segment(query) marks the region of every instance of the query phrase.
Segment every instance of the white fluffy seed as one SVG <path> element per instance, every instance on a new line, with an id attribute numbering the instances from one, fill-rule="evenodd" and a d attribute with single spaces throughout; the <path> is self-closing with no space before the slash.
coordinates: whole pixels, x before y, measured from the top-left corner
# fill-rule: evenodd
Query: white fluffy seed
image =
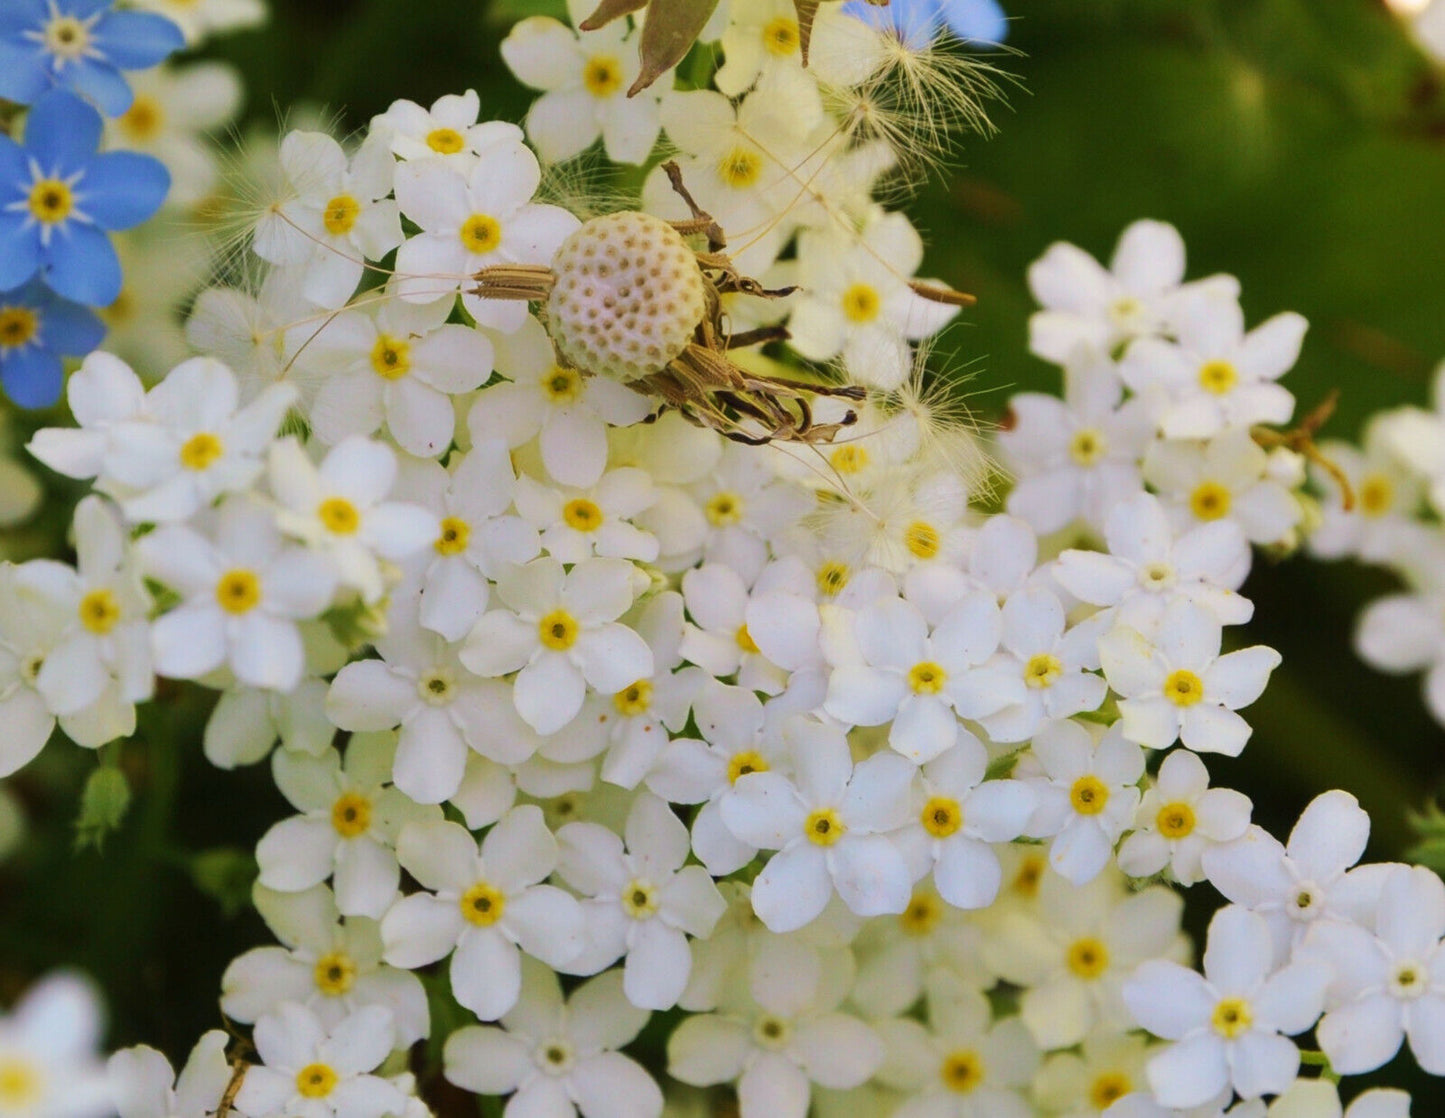
<path id="1" fill-rule="evenodd" d="M 678 232 L 663 220 L 640 212 L 623 211 L 590 219 L 563 241 L 551 265 L 555 280 L 547 305 L 552 336 L 563 356 L 582 369 L 624 382 L 659 372 L 686 347 L 705 312 L 704 281 L 694 255 Z"/>

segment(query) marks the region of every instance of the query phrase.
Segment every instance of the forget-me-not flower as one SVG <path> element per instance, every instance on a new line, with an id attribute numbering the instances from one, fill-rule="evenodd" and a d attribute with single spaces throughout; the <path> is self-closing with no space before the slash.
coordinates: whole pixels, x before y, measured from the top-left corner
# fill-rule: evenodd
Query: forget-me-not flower
<path id="1" fill-rule="evenodd" d="M 82 356 L 97 347 L 106 331 L 98 317 L 87 308 L 58 297 L 37 280 L 11 291 L 0 291 L 0 383 L 11 400 L 20 406 L 30 408 L 45 407 L 57 402 L 62 382 L 62 356 Z"/>
<path id="2" fill-rule="evenodd" d="M 169 188 L 169 174 L 155 158 L 131 152 L 97 153 L 103 122 L 96 110 L 68 91 L 54 90 L 40 97 L 27 116 L 24 145 L 0 135 L 0 290 L 12 290 L 37 276 L 61 297 L 93 306 L 108 306 L 119 296 L 122 286 L 121 266 L 106 232 L 130 228 L 149 218 L 159 207 Z"/>
<path id="3" fill-rule="evenodd" d="M 152 68 L 185 44 L 181 30 L 171 21 L 154 13 L 112 10 L 113 0 L 5 0 L 0 6 L 0 97 L 29 105 L 57 86 L 71 89 L 92 100 L 108 117 L 124 113 L 132 104 L 132 91 L 120 71 Z"/>
<path id="4" fill-rule="evenodd" d="M 995 0 L 890 0 L 886 7 L 875 6 L 862 0 L 849 0 L 843 10 L 877 27 L 893 30 L 905 44 L 916 49 L 926 47 L 945 26 L 960 40 L 973 44 L 1001 43 L 1007 35 L 1007 18 Z"/>

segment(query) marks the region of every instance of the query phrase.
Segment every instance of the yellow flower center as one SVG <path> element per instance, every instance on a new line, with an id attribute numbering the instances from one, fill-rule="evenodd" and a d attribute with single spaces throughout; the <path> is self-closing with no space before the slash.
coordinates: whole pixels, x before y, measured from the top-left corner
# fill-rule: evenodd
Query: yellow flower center
<path id="1" fill-rule="evenodd" d="M 1165 697 L 1178 706 L 1185 707 L 1191 706 L 1201 701 L 1205 695 L 1202 681 L 1198 675 L 1186 669 L 1177 669 L 1166 678 L 1163 689 Z"/>
<path id="2" fill-rule="evenodd" d="M 323 211 L 323 223 L 328 233 L 334 236 L 342 236 L 350 232 L 355 224 L 360 213 L 360 204 L 353 196 L 343 194 L 330 198 Z"/>
<path id="3" fill-rule="evenodd" d="M 1094 1108 L 1102 1112 L 1119 1099 L 1133 1092 L 1134 1088 L 1132 1081 L 1126 1074 L 1118 1071 L 1107 1071 L 1096 1076 L 1089 1089 L 1089 1097 Z"/>
<path id="4" fill-rule="evenodd" d="M 43 40 L 46 51 L 62 58 L 76 60 L 84 56 L 90 46 L 91 38 L 87 24 L 80 19 L 69 15 L 57 16 L 44 26 Z"/>
<path id="5" fill-rule="evenodd" d="M 307 1098 L 324 1098 L 330 1095 L 338 1083 L 338 1075 L 330 1066 L 319 1063 L 313 1063 L 301 1069 L 296 1076 L 297 1093 Z"/>
<path id="6" fill-rule="evenodd" d="M 463 150 L 465 143 L 463 135 L 454 129 L 444 127 L 435 129 L 428 133 L 425 141 L 428 147 L 435 152 L 446 155 L 455 154 Z"/>
<path id="7" fill-rule="evenodd" d="M 1109 956 L 1106 946 L 1095 937 L 1084 937 L 1071 944 L 1066 954 L 1066 965 L 1075 976 L 1088 980 L 1096 979 L 1108 968 Z"/>
<path id="8" fill-rule="evenodd" d="M 434 668 L 418 678 L 416 689 L 419 697 L 430 705 L 439 707 L 449 705 L 455 698 L 454 692 L 455 680 L 451 672 L 444 668 Z"/>
<path id="9" fill-rule="evenodd" d="M 477 255 L 489 254 L 497 249 L 501 240 L 501 225 L 492 217 L 485 214 L 473 214 L 464 221 L 459 232 L 460 239 L 465 249 L 470 253 Z"/>
<path id="10" fill-rule="evenodd" d="M 947 683 L 947 672 L 935 662 L 921 662 L 914 665 L 908 672 L 907 681 L 912 691 L 917 694 L 938 694 Z"/>
<path id="11" fill-rule="evenodd" d="M 140 144 L 153 139 L 160 133 L 164 122 L 164 110 L 162 104 L 152 95 L 137 92 L 130 108 L 116 120 L 117 128 L 132 142 Z"/>
<path id="12" fill-rule="evenodd" d="M 1093 774 L 1086 774 L 1076 780 L 1071 788 L 1070 799 L 1073 809 L 1080 815 L 1097 815 L 1105 809 L 1109 798 L 1108 788 Z"/>
<path id="13" fill-rule="evenodd" d="M 829 459 L 832 466 L 839 473 L 845 475 L 854 475 L 865 469 L 869 463 L 869 456 L 866 448 L 856 443 L 851 443 L 835 448 L 832 452 Z"/>
<path id="14" fill-rule="evenodd" d="M 745 653 L 757 654 L 761 651 L 752 638 L 746 624 L 742 624 L 735 633 L 735 640 L 739 648 Z"/>
<path id="15" fill-rule="evenodd" d="M 40 1101 L 42 1094 L 42 1079 L 40 1071 L 30 1062 L 20 1057 L 0 1057 L 0 1107 L 8 1113 L 29 1114 Z"/>
<path id="16" fill-rule="evenodd" d="M 224 444 L 215 434 L 208 432 L 198 432 L 186 441 L 180 449 L 178 457 L 183 467 L 196 472 L 205 470 L 224 454 Z"/>
<path id="17" fill-rule="evenodd" d="M 1232 1039 L 1246 1032 L 1252 1027 L 1253 1019 L 1252 1008 L 1244 998 L 1232 997 L 1223 999 L 1216 1005 L 1211 1016 L 1211 1025 L 1216 1032 L 1227 1039 Z"/>
<path id="18" fill-rule="evenodd" d="M 216 586 L 216 599 L 221 608 L 230 613 L 238 615 L 248 612 L 259 604 L 261 596 L 260 581 L 252 571 L 241 569 L 234 569 L 223 573 Z"/>
<path id="19" fill-rule="evenodd" d="M 1082 466 L 1090 466 L 1100 460 L 1107 452 L 1108 444 L 1102 433 L 1094 429 L 1081 429 L 1074 434 L 1069 444 L 1069 453 L 1074 462 Z"/>
<path id="20" fill-rule="evenodd" d="M 921 811 L 920 820 L 924 828 L 935 837 L 945 838 L 957 832 L 963 824 L 963 816 L 959 802 L 948 797 L 936 796 L 929 799 Z"/>
<path id="21" fill-rule="evenodd" d="M 485 881 L 478 881 L 465 891 L 459 899 L 459 908 L 466 921 L 478 926 L 487 927 L 494 925 L 502 916 L 506 906 L 505 894 Z"/>
<path id="22" fill-rule="evenodd" d="M 722 157 L 718 164 L 718 175 L 726 185 L 735 189 L 745 189 L 754 185 L 759 177 L 762 167 L 762 156 L 749 148 L 735 147 Z"/>
<path id="23" fill-rule="evenodd" d="M 1362 514 L 1369 517 L 1378 517 L 1388 512 L 1394 504 L 1394 486 L 1387 476 L 1374 472 L 1363 479 L 1358 488 L 1358 503 Z"/>
<path id="24" fill-rule="evenodd" d="M 19 347 L 27 343 L 34 337 L 39 325 L 38 317 L 31 308 L 15 306 L 0 307 L 0 349 Z"/>
<path id="25" fill-rule="evenodd" d="M 591 95 L 600 99 L 611 97 L 621 88 L 623 80 L 623 72 L 621 64 L 617 58 L 607 55 L 595 55 L 588 59 L 583 71 L 583 85 Z"/>
<path id="26" fill-rule="evenodd" d="M 577 639 L 580 629 L 576 620 L 564 610 L 556 610 L 541 618 L 538 624 L 539 639 L 546 648 L 556 651 L 565 651 L 571 648 Z"/>
<path id="27" fill-rule="evenodd" d="M 660 904 L 657 890 L 650 882 L 643 879 L 633 879 L 621 893 L 622 906 L 627 915 L 636 920 L 644 920 L 650 918 L 657 910 Z"/>
<path id="28" fill-rule="evenodd" d="M 332 825 L 336 832 L 346 839 L 355 838 L 366 833 L 371 826 L 372 806 L 369 799 L 355 792 L 347 792 L 338 797 L 333 804 L 331 815 Z"/>
<path id="29" fill-rule="evenodd" d="M 797 21 L 780 15 L 768 22 L 763 29 L 762 37 L 764 48 L 768 53 L 778 57 L 783 57 L 796 53 L 800 46 L 800 33 Z"/>
<path id="30" fill-rule="evenodd" d="M 1039 653 L 1031 657 L 1025 665 L 1024 680 L 1026 686 L 1032 689 L 1044 689 L 1052 686 L 1063 673 L 1064 667 L 1062 663 L 1056 656 L 1046 653 Z"/>
<path id="31" fill-rule="evenodd" d="M 869 284 L 858 282 L 849 286 L 841 295 L 841 304 L 844 315 L 851 322 L 857 324 L 865 324 L 875 320 L 881 309 L 881 299 L 876 289 Z"/>
<path id="32" fill-rule="evenodd" d="M 769 1014 L 763 1014 L 754 1022 L 753 1033 L 754 1040 L 762 1047 L 772 1050 L 780 1050 L 786 1047 L 790 1040 L 791 1030 L 788 1022 Z"/>
<path id="33" fill-rule="evenodd" d="M 436 552 L 442 555 L 450 556 L 464 552 L 469 543 L 470 527 L 467 522 L 455 517 L 444 517 L 440 523 L 440 533 L 433 545 Z"/>
<path id="34" fill-rule="evenodd" d="M 1156 816 L 1156 828 L 1161 835 L 1170 840 L 1178 840 L 1188 837 L 1193 831 L 1196 825 L 1196 817 L 1191 805 L 1183 802 L 1174 802 L 1161 807 Z"/>
<path id="35" fill-rule="evenodd" d="M 551 373 L 542 383 L 544 391 L 551 402 L 555 404 L 569 403 L 577 399 L 582 390 L 582 379 L 579 373 L 575 370 L 556 365 Z"/>
<path id="36" fill-rule="evenodd" d="M 649 710 L 653 693 L 653 686 L 649 680 L 642 679 L 615 693 L 613 697 L 614 704 L 619 713 L 625 716 L 632 717 L 643 715 Z"/>
<path id="37" fill-rule="evenodd" d="M 743 501 L 739 494 L 729 491 L 719 491 L 710 498 L 705 507 L 706 518 L 714 527 L 722 527 L 739 523 L 743 514 Z"/>
<path id="38" fill-rule="evenodd" d="M 730 759 L 728 765 L 728 777 L 730 784 L 735 784 L 741 777 L 750 773 L 769 771 L 770 766 L 764 757 L 756 751 L 746 750 L 734 754 Z"/>
<path id="39" fill-rule="evenodd" d="M 1039 854 L 1028 854 L 1021 859 L 1018 869 L 1010 884 L 1011 891 L 1024 898 L 1032 898 L 1037 895 L 1045 867 L 1044 857 Z"/>
<path id="40" fill-rule="evenodd" d="M 38 221 L 45 224 L 54 224 L 64 221 L 70 214 L 75 206 L 72 192 L 66 183 L 58 179 L 43 179 L 36 182 L 32 188 L 29 197 L 29 209 L 32 216 Z"/>
<path id="41" fill-rule="evenodd" d="M 1398 999 L 1412 1001 L 1421 997 L 1429 991 L 1429 972 L 1420 962 L 1411 959 L 1397 961 L 1387 981 L 1387 987 L 1390 993 Z"/>
<path id="42" fill-rule="evenodd" d="M 823 564 L 818 570 L 816 576 L 817 585 L 820 592 L 826 596 L 834 596 L 847 586 L 850 576 L 850 569 L 845 563 L 831 561 Z"/>
<path id="43" fill-rule="evenodd" d="M 602 511 L 593 501 L 585 498 L 578 498 L 570 501 L 563 507 L 563 521 L 574 530 L 585 533 L 594 531 L 602 525 L 604 519 Z"/>
<path id="44" fill-rule="evenodd" d="M 1214 360 L 1205 363 L 1199 368 L 1198 379 L 1200 387 L 1213 394 L 1223 395 L 1229 392 L 1238 382 L 1238 372 L 1231 363 L 1221 360 Z"/>
<path id="45" fill-rule="evenodd" d="M 360 515 L 355 506 L 349 501 L 340 497 L 326 498 L 318 507 L 317 515 L 325 528 L 336 535 L 347 535 L 354 534 L 360 526 Z"/>
<path id="46" fill-rule="evenodd" d="M 411 367 L 409 342 L 381 333 L 372 347 L 370 357 L 370 362 L 375 374 L 387 380 L 396 380 L 406 375 Z"/>
<path id="47" fill-rule="evenodd" d="M 934 893 L 921 891 L 914 894 L 904 912 L 899 915 L 900 929 L 906 934 L 913 936 L 924 936 L 930 934 L 941 920 L 943 913 L 943 906 L 941 900 Z"/>
<path id="48" fill-rule="evenodd" d="M 821 809 L 813 812 L 807 817 L 804 826 L 804 831 L 810 841 L 821 846 L 832 846 L 846 833 L 846 828 L 834 809 Z"/>
<path id="49" fill-rule="evenodd" d="M 922 521 L 915 521 L 906 528 L 903 538 L 906 549 L 918 559 L 933 559 L 940 551 L 940 538 L 938 530 L 929 523 Z"/>
<path id="50" fill-rule="evenodd" d="M 982 1061 L 978 1054 L 971 1050 L 956 1050 L 946 1055 L 940 1069 L 940 1077 L 945 1087 L 950 1091 L 961 1094 L 971 1093 L 983 1082 L 984 1070 Z"/>
<path id="51" fill-rule="evenodd" d="M 1231 496 L 1229 490 L 1216 482 L 1206 481 L 1199 485 L 1190 495 L 1190 507 L 1193 514 L 1197 519 L 1208 521 L 1219 519 L 1227 515 L 1231 505 Z"/>
<path id="52" fill-rule="evenodd" d="M 106 588 L 97 588 L 86 593 L 81 600 L 78 611 L 80 622 L 87 630 L 98 635 L 108 634 L 120 620 L 122 611 L 120 605 L 112 591 Z"/>
<path id="53" fill-rule="evenodd" d="M 338 997 L 347 993 L 353 985 L 357 974 L 357 965 L 350 957 L 341 952 L 332 952 L 319 957 L 313 969 L 313 980 L 319 991 L 328 996 Z"/>

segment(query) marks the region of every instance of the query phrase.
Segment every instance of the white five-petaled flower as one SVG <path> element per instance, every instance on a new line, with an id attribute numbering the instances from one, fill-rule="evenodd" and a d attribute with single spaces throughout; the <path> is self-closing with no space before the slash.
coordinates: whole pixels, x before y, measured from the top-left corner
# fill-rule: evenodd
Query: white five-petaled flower
<path id="1" fill-rule="evenodd" d="M 106 1069 L 119 1118 L 188 1118 L 200 1114 L 209 1114 L 217 1108 L 233 1074 L 224 1052 L 229 1039 L 223 1030 L 210 1030 L 197 1041 L 178 1076 L 165 1056 L 153 1048 L 144 1045 L 119 1050 L 110 1057 Z"/>
<path id="2" fill-rule="evenodd" d="M 516 125 L 500 121 L 478 122 L 481 107 L 480 98 L 474 89 L 463 93 L 440 96 L 428 109 L 410 100 L 394 100 L 385 112 L 372 118 L 370 130 L 384 133 L 391 150 L 400 160 L 439 159 L 470 170 L 476 164 L 479 153 L 491 144 L 503 139 L 518 142 L 524 137 Z"/>
<path id="3" fill-rule="evenodd" d="M 34 984 L 8 1014 L 0 1016 L 0 1105 L 8 1115 L 77 1118 L 106 1118 L 113 1113 L 114 1102 L 97 1049 L 103 1026 L 103 1012 L 98 993 L 89 980 L 73 972 L 54 972 Z"/>
<path id="4" fill-rule="evenodd" d="M 1168 753 L 1159 769 L 1155 785 L 1144 794 L 1135 819 L 1135 828 L 1118 850 L 1119 868 L 1134 877 L 1149 877 L 1169 867 L 1176 881 L 1187 886 L 1205 879 L 1202 863 L 1203 853 L 1213 845 L 1240 838 L 1249 824 L 1252 805 L 1248 797 L 1230 788 L 1208 788 L 1209 775 L 1201 758 L 1185 749 Z"/>
<path id="5" fill-rule="evenodd" d="M 1228 1085 L 1244 1098 L 1280 1093 L 1293 1082 L 1300 1063 L 1299 1049 L 1287 1038 L 1311 1027 L 1319 1016 L 1330 979 L 1330 968 L 1317 961 L 1297 960 L 1279 967 L 1264 918 L 1236 905 L 1219 910 L 1211 921 L 1201 975 L 1167 959 L 1147 961 L 1125 984 L 1123 996 L 1137 1022 L 1156 1036 L 1176 1042 L 1149 1060 L 1147 1073 L 1156 1098 L 1168 1107 L 1202 1106 Z"/>
<path id="6" fill-rule="evenodd" d="M 425 889 L 398 901 L 381 922 L 387 962 L 414 969 L 451 954 L 450 981 L 456 1000 L 485 1020 L 494 1020 L 512 1010 L 522 990 L 522 952 L 554 968 L 566 966 L 584 949 L 584 917 L 576 899 L 556 886 L 541 884 L 557 866 L 558 845 L 535 804 L 513 807 L 487 833 L 479 845 L 462 825 L 440 820 L 408 824 L 398 840 L 398 859 Z"/>
<path id="7" fill-rule="evenodd" d="M 463 664 L 478 675 L 492 677 L 517 672 L 512 695 L 519 715 L 539 734 L 552 734 L 566 726 L 580 711 L 588 686 L 610 695 L 653 673 L 653 653 L 641 636 L 616 620 L 633 605 L 635 567 L 624 559 L 591 559 L 576 564 L 569 573 L 556 559 L 545 557 L 501 572 L 496 589 L 506 608 L 484 613 L 468 636 L 460 655 Z"/>

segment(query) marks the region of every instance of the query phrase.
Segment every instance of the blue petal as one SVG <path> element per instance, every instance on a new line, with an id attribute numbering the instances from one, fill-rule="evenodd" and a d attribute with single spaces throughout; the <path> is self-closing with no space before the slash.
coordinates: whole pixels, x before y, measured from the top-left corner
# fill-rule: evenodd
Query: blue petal
<path id="1" fill-rule="evenodd" d="M 24 197 L 30 181 L 30 175 L 27 157 L 24 150 L 16 142 L 0 134 L 0 200 Z"/>
<path id="2" fill-rule="evenodd" d="M 101 319 L 89 309 L 81 305 L 55 296 L 37 285 L 38 290 L 43 291 L 43 302 L 40 306 L 44 344 L 59 354 L 77 356 L 82 356 L 97 347 L 105 336 L 106 328 Z M 0 303 L 5 302 L 5 296 L 0 294 Z"/>
<path id="3" fill-rule="evenodd" d="M 83 20 L 112 5 L 113 0 L 57 0 L 57 8 L 62 15 L 70 15 Z"/>
<path id="4" fill-rule="evenodd" d="M 47 253 L 48 265 L 43 277 L 50 288 L 63 297 L 92 306 L 109 306 L 121 294 L 122 276 L 119 260 L 106 234 L 93 226 L 70 222 L 53 236 Z"/>
<path id="5" fill-rule="evenodd" d="M 39 28 L 47 19 L 48 11 L 45 0 L 8 0 L 0 12 L 0 36 L 10 37 L 22 30 Z"/>
<path id="6" fill-rule="evenodd" d="M 0 383 L 14 403 L 23 408 L 44 408 L 55 404 L 59 398 L 62 384 L 62 367 L 60 357 L 49 349 L 39 345 L 28 345 L 9 352 L 0 358 Z"/>
<path id="7" fill-rule="evenodd" d="M 928 46 L 935 36 L 940 24 L 938 0 L 893 0 L 884 8 L 854 0 L 844 5 L 844 11 L 882 30 L 891 30 L 911 49 L 922 49 Z"/>
<path id="8" fill-rule="evenodd" d="M 158 14 L 132 11 L 109 12 L 99 20 L 93 30 L 93 41 L 113 65 L 124 70 L 151 68 L 185 45 L 184 35 L 175 23 Z"/>
<path id="9" fill-rule="evenodd" d="M 170 187 L 170 176 L 164 165 L 153 157 L 131 152 L 112 152 L 94 156 L 76 187 L 78 202 L 82 210 L 104 229 L 113 230 L 129 229 L 147 219 L 160 207 Z"/>
<path id="10" fill-rule="evenodd" d="M 42 57 L 39 52 L 22 44 L 0 39 L 0 97 L 22 104 L 29 104 L 38 98 L 50 85 Z"/>
<path id="11" fill-rule="evenodd" d="M 133 101 L 132 90 L 116 68 L 108 61 L 82 58 L 66 66 L 59 76 L 61 82 L 90 99 L 109 117 L 119 116 L 129 109 Z"/>
<path id="12" fill-rule="evenodd" d="M 35 103 L 26 120 L 25 141 L 26 150 L 37 158 L 45 174 L 52 174 L 58 167 L 64 175 L 72 174 L 92 158 L 101 138 L 103 123 L 100 114 L 90 105 L 69 91 L 57 89 L 46 94 Z"/>
<path id="13" fill-rule="evenodd" d="M 1006 37 L 1008 28 L 1007 17 L 994 0 L 943 0 L 942 7 L 944 19 L 952 32 L 961 40 L 982 43 L 1002 43 Z"/>
<path id="14" fill-rule="evenodd" d="M 0 289 L 11 289 L 19 286 L 33 277 L 41 264 L 41 257 L 38 228 L 25 229 L 25 220 L 17 213 L 2 213 L 0 217 Z"/>

